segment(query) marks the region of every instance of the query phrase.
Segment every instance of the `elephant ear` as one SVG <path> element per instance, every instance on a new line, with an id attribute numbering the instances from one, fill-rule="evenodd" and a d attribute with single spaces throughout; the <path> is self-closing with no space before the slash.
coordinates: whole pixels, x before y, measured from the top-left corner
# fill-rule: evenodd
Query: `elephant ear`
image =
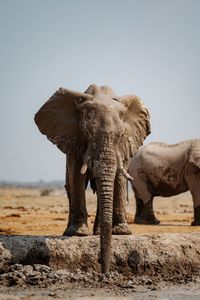
<path id="1" fill-rule="evenodd" d="M 136 150 L 143 144 L 143 142 L 147 136 L 151 133 L 150 120 L 150 116 L 148 110 L 144 105 L 140 98 L 136 96 L 131 95 L 127 95 L 127 96 L 120 97 L 119 100 L 123 103 L 126 108 L 124 119 L 127 124 L 127 129 L 129 137 L 129 139 L 131 143 L 131 148 L 132 156 Z"/>
<path id="2" fill-rule="evenodd" d="M 66 154 L 70 152 L 71 148 L 77 144 L 80 143 L 81 137 L 79 126 L 79 122 L 80 114 L 77 108 L 76 104 L 84 101 L 89 99 L 91 96 L 81 93 L 79 93 L 62 88 L 59 88 L 50 98 L 39 110 L 36 114 L 34 119 L 41 133 L 47 136 L 48 139 L 54 144 L 56 144 L 59 149 Z"/>
<path id="3" fill-rule="evenodd" d="M 192 141 L 191 146 L 189 153 L 189 162 L 196 166 L 196 167 L 200 168 L 200 140 L 198 139 L 196 139 Z"/>

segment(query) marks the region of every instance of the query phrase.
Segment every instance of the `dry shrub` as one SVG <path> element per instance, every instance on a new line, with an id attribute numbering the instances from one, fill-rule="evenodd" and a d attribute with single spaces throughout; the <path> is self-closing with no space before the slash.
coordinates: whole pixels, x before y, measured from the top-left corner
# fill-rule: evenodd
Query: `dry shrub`
<path id="1" fill-rule="evenodd" d="M 41 196 L 49 196 L 52 191 L 52 189 L 50 188 L 45 188 L 41 190 L 40 195 Z"/>

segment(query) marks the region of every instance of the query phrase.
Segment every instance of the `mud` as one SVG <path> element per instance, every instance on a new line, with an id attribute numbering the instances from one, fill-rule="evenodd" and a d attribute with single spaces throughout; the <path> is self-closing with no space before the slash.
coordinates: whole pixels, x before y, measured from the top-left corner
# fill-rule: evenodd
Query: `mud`
<path id="1" fill-rule="evenodd" d="M 136 225 L 132 223 L 135 209 L 133 198 L 127 206 L 129 224 L 133 234 L 132 236 L 112 236 L 112 255 L 111 272 L 108 276 L 100 274 L 99 253 L 99 239 L 96 235 L 81 238 L 75 237 L 69 238 L 60 236 L 65 229 L 68 210 L 66 197 L 63 190 L 52 190 L 43 191 L 35 189 L 0 189 L 0 228 L 1 232 L 0 239 L 0 299 L 56 299 L 81 298 L 86 297 L 99 299 L 103 297 L 121 297 L 134 300 L 147 299 L 200 299 L 200 228 L 190 226 L 193 216 L 191 196 L 187 193 L 170 199 L 156 199 L 155 204 L 156 215 L 161 220 L 161 224 L 156 226 Z M 89 227 L 92 229 L 96 207 L 96 198 L 89 193 L 88 197 Z"/>

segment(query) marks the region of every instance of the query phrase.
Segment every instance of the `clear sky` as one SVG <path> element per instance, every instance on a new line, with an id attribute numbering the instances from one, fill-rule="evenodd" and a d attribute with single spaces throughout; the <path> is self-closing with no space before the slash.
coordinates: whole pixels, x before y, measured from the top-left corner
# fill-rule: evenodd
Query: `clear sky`
<path id="1" fill-rule="evenodd" d="M 63 180 L 65 175 L 65 156 L 39 132 L 33 120 L 35 113 L 59 86 L 83 92 L 92 82 L 101 85 L 110 85 L 118 95 L 135 94 L 141 97 L 151 112 L 152 133 L 145 142 L 160 141 L 172 143 L 191 138 L 200 137 L 199 115 L 200 111 L 200 0 L 58 0 L 0 0 L 0 84 L 1 88 L 0 107 L 0 180 L 24 181 L 51 180 Z"/>

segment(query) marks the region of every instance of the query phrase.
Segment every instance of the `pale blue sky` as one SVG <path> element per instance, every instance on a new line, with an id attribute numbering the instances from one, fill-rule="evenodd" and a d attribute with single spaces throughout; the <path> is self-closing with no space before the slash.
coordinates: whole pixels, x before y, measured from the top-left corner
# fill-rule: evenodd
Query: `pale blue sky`
<path id="1" fill-rule="evenodd" d="M 171 143 L 200 136 L 199 114 L 200 106 L 200 1 L 196 0 L 65 0 L 0 0 L 0 80 L 1 84 L 0 111 L 0 130 L 1 134 L 0 143 L 0 180 L 35 181 L 41 179 L 47 180 L 64 179 L 65 173 L 65 156 L 38 131 L 33 120 L 35 113 L 39 108 L 59 86 L 83 92 L 92 82 L 101 85 L 110 85 L 118 95 L 131 94 L 139 95 L 151 112 L 152 133 L 146 142 L 155 141 L 162 141 Z"/>

